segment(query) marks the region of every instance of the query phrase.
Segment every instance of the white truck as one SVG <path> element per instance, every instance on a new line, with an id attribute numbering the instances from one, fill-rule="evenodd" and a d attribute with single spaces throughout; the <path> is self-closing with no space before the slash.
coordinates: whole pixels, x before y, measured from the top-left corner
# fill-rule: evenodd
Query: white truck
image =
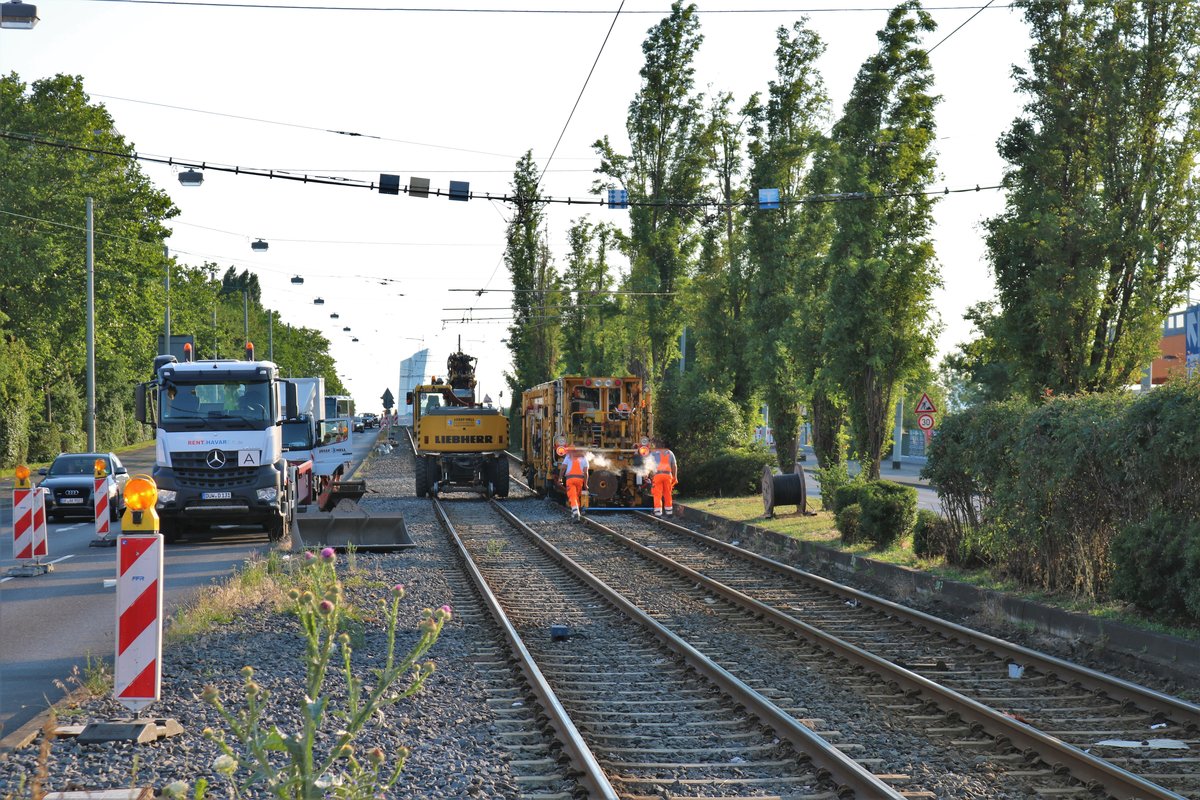
<path id="1" fill-rule="evenodd" d="M 154 361 L 155 378 L 135 388 L 137 420 L 155 425 L 156 461 L 152 474 L 159 490 L 157 510 L 164 539 L 170 543 L 187 532 L 222 524 L 262 524 L 272 542 L 283 538 L 293 519 L 296 502 L 294 472 L 284 455 L 281 435 L 283 420 L 297 418 L 295 384 L 281 379 L 274 362 L 253 360 L 253 345 L 247 345 L 246 360 L 207 360 L 178 362 L 173 355 L 158 356 Z"/>
<path id="2" fill-rule="evenodd" d="M 328 404 L 326 399 L 324 377 L 289 379 L 296 388 L 298 415 L 284 420 L 282 427 L 283 449 L 287 460 L 297 471 L 297 497 L 299 505 L 328 502 L 331 485 L 340 481 L 353 458 L 353 427 L 350 419 L 340 417 L 326 418 Z"/>

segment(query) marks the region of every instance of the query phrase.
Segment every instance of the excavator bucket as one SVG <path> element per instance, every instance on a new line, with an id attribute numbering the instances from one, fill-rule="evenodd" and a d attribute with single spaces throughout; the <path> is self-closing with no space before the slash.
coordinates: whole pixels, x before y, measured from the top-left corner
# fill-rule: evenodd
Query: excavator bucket
<path id="1" fill-rule="evenodd" d="M 293 550 L 332 548 L 342 551 L 352 546 L 356 551 L 371 552 L 387 552 L 417 547 L 408 533 L 402 515 L 397 513 L 380 513 L 364 511 L 352 500 L 343 500 L 332 512 L 303 511 L 296 514 L 293 535 Z"/>

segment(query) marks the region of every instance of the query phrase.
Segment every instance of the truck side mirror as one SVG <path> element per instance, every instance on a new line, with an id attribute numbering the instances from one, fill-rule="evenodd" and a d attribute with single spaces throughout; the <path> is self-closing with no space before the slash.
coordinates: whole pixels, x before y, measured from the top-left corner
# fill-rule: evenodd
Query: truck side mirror
<path id="1" fill-rule="evenodd" d="M 147 422 L 146 401 L 147 388 L 145 383 L 140 383 L 135 385 L 135 395 L 134 399 L 135 413 L 135 417 L 138 422 L 144 424 Z"/>
<path id="2" fill-rule="evenodd" d="M 413 392 L 407 392 L 405 401 L 406 405 L 413 405 Z"/>
<path id="3" fill-rule="evenodd" d="M 299 415 L 297 385 L 291 381 L 284 381 L 285 393 L 285 419 L 297 419 Z"/>

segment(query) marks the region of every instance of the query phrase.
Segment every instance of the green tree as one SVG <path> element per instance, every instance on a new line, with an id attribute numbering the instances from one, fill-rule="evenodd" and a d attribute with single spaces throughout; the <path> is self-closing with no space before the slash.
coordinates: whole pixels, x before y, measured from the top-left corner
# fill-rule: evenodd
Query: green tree
<path id="1" fill-rule="evenodd" d="M 598 172 L 629 191 L 631 231 L 625 245 L 630 262 L 629 289 L 649 294 L 630 304 L 627 319 L 636 349 L 633 370 L 657 383 L 677 351 L 677 342 L 684 323 L 682 297 L 697 241 L 696 214 L 704 189 L 706 126 L 702 95 L 694 92 L 694 59 L 702 41 L 696 5 L 674 0 L 670 14 L 651 29 L 643 45 L 645 61 L 641 71 L 642 85 L 631 103 L 626 126 L 631 154 L 618 154 L 606 135 L 593 145 L 602 159 Z"/>
<path id="2" fill-rule="evenodd" d="M 1196 277 L 1197 195 L 1196 167 L 1200 133 L 1200 8 L 1194 0 L 1057 0 L 1053 2 L 1022 2 L 1033 39 L 1028 70 L 1016 70 L 1017 87 L 1030 98 L 1023 114 L 1000 140 L 1000 152 L 1008 162 L 1006 210 L 986 223 L 988 249 L 997 282 L 998 303 L 974 308 L 971 315 L 985 342 L 965 347 L 958 362 L 996 397 L 1016 392 L 1033 398 L 1048 390 L 1060 394 L 1121 388 L 1131 382 L 1156 353 L 1164 315 L 1181 300 Z"/>
<path id="3" fill-rule="evenodd" d="M 552 319 L 547 310 L 559 304 L 559 283 L 544 236 L 545 206 L 538 196 L 538 173 L 530 150 L 517 161 L 512 186 L 516 211 L 508 225 L 504 258 L 509 271 L 513 287 L 512 309 L 514 318 L 509 330 L 508 346 L 512 355 L 513 371 L 505 376 L 513 397 L 518 399 L 524 390 L 550 379 L 557 370 L 559 358 L 559 326 L 557 316 Z M 512 406 L 519 411 L 519 403 Z"/>
<path id="4" fill-rule="evenodd" d="M 830 248 L 830 279 L 824 341 L 830 371 L 847 398 L 856 451 L 869 478 L 878 479 L 881 453 L 889 432 L 894 389 L 927 362 L 934 349 L 931 292 L 939 283 L 930 232 L 933 200 L 924 191 L 934 176 L 935 105 L 928 56 L 918 39 L 936 25 L 914 0 L 896 6 L 878 37 L 881 48 L 862 65 L 841 119 L 834 127 L 838 192 L 852 197 L 834 205 L 836 229 Z"/>
<path id="5" fill-rule="evenodd" d="M 780 469 L 788 473 L 794 469 L 802 403 L 817 388 L 817 376 L 824 359 L 821 337 L 827 281 L 826 255 L 830 234 L 828 209 L 824 204 L 803 202 L 805 195 L 822 192 L 830 177 L 822 127 L 828 115 L 828 99 L 816 63 L 824 51 L 822 40 L 801 21 L 777 30 L 776 77 L 770 82 L 765 101 L 756 94 L 744 110 L 751 122 L 749 151 L 751 193 L 760 188 L 778 188 L 782 203 L 777 210 L 751 210 L 748 223 L 747 248 L 752 288 L 749 314 L 752 346 L 748 348 L 770 415 Z M 822 449 L 817 456 L 823 465 L 830 457 Z M 833 416 L 822 407 L 826 423 Z"/>
<path id="6" fill-rule="evenodd" d="M 564 296 L 560 307 L 547 310 L 547 317 L 553 316 L 552 311 L 561 313 L 563 334 L 562 351 L 563 371 L 568 374 L 619 374 L 625 367 L 618 357 L 620 340 L 619 306 L 611 293 L 613 282 L 609 270 L 609 255 L 615 242 L 616 230 L 606 223 L 594 224 L 581 217 L 568 230 L 569 251 L 563 276 Z"/>

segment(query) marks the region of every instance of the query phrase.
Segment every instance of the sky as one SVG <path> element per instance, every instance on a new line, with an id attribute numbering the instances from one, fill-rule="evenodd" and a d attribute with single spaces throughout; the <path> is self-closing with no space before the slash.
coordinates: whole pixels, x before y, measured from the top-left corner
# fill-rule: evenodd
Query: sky
<path id="1" fill-rule="evenodd" d="M 669 11 L 665 0 L 460 0 L 207 0 L 197 3 L 114 0 L 37 0 L 40 23 L 32 30 L 0 30 L 0 73 L 16 72 L 26 82 L 60 73 L 80 75 L 92 100 L 106 105 L 118 129 L 140 154 L 374 182 L 381 173 L 430 178 L 432 188 L 448 189 L 449 180 L 468 181 L 473 193 L 505 194 L 518 158 L 529 149 L 542 169 L 562 136 L 543 181 L 544 195 L 588 199 L 598 160 L 591 145 L 604 134 L 626 152 L 625 113 L 639 86 L 645 32 Z M 143 162 L 144 173 L 180 207 L 167 244 L 178 261 L 200 267 L 206 260 L 258 274 L 267 308 L 278 309 L 282 321 L 319 330 L 329 337 L 340 374 L 362 410 L 378 409 L 385 387 L 397 393 L 400 361 L 422 347 L 430 348 L 431 371 L 438 375 L 457 346 L 477 357 L 480 392 L 498 400 L 510 362 L 506 344 L 511 285 L 501 258 L 511 207 L 499 201 L 382 195 L 369 189 L 282 181 L 208 170 L 200 188 L 181 187 L 176 167 Z M 1029 34 L 1019 12 L 998 0 L 972 18 L 987 0 L 933 0 L 926 4 L 940 27 L 928 39 L 937 95 L 938 189 L 996 185 L 1005 169 L 994 144 L 1025 103 L 1014 90 L 1012 67 L 1026 62 Z M 774 77 L 775 30 L 804 16 L 828 47 L 819 64 L 837 116 L 862 62 L 877 50 L 876 34 L 892 5 L 878 0 L 697 0 L 704 39 L 695 67 L 698 90 L 733 93 L 738 107 Z M 973 335 L 962 311 L 994 293 L 979 224 L 1002 209 L 1002 194 L 987 190 L 946 196 L 936 205 L 934 239 L 944 284 L 934 296 L 942 326 L 938 352 L 945 354 Z M 550 244 L 558 264 L 566 262 L 566 229 L 582 215 L 628 227 L 627 211 L 552 205 L 548 211 Z M 270 244 L 263 254 L 249 247 L 259 237 Z"/>

